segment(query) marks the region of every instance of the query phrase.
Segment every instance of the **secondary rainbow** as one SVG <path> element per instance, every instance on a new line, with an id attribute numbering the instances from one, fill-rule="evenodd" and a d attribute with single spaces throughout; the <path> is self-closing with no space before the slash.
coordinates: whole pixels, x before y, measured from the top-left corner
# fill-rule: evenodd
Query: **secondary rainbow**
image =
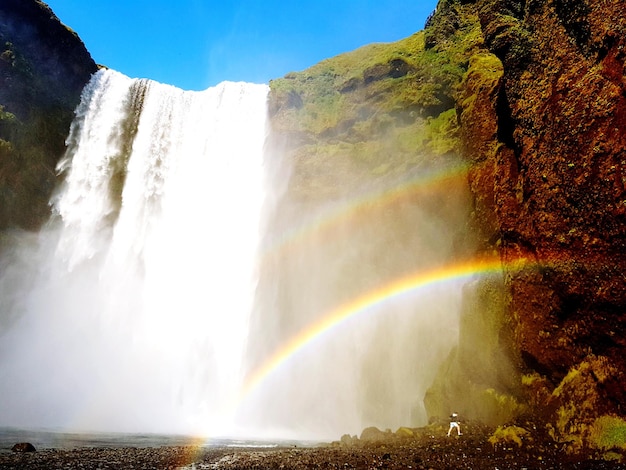
<path id="1" fill-rule="evenodd" d="M 273 257 L 283 255 L 290 250 L 297 248 L 298 243 L 310 236 L 324 234 L 332 237 L 332 230 L 339 222 L 362 216 L 367 218 L 372 210 L 381 209 L 404 199 L 417 197 L 430 191 L 448 191 L 457 184 L 466 185 L 469 168 L 465 163 L 422 173 L 414 178 L 392 187 L 362 196 L 338 205 L 329 210 L 323 212 L 305 224 L 294 229 L 286 231 L 275 239 L 268 242 L 266 246 L 262 248 L 261 257 L 263 261 Z"/>

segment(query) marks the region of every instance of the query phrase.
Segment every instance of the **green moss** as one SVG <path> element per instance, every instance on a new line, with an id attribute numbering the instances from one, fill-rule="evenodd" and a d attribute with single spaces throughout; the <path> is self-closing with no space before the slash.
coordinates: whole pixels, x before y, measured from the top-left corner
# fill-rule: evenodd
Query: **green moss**
<path id="1" fill-rule="evenodd" d="M 407 438 L 411 438 L 415 437 L 415 433 L 411 428 L 405 427 L 401 427 L 395 432 L 396 436 L 401 437 Z"/>
<path id="2" fill-rule="evenodd" d="M 598 383 L 602 383 L 616 371 L 605 356 L 589 356 L 587 360 L 583 361 L 575 367 L 570 370 L 553 393 L 554 397 L 559 397 L 565 393 L 572 394 L 577 397 L 589 396 L 593 390 L 588 387 L 591 378 Z"/>
<path id="3" fill-rule="evenodd" d="M 607 418 L 598 420 L 598 410 L 603 408 L 601 387 L 604 382 L 617 374 L 617 370 L 607 357 L 590 355 L 576 367 L 572 368 L 552 394 L 550 401 L 550 405 L 556 408 L 552 423 L 548 428 L 551 436 L 558 442 L 564 443 L 566 451 L 570 453 L 575 453 L 587 446 L 599 448 L 598 442 L 619 442 L 620 436 L 625 432 L 624 423 Z"/>
<path id="4" fill-rule="evenodd" d="M 522 385 L 527 387 L 531 386 L 535 383 L 540 379 L 540 376 L 536 373 L 532 373 L 534 374 L 523 374 L 521 377 L 521 381 Z"/>
<path id="5" fill-rule="evenodd" d="M 592 427 L 590 442 L 591 446 L 597 449 L 604 450 L 616 450 L 614 449 L 626 450 L 626 420 L 618 417 L 605 415 L 596 419 Z"/>
<path id="6" fill-rule="evenodd" d="M 14 114 L 13 114 L 9 112 L 5 111 L 4 106 L 0 105 L 0 124 L 15 123 L 17 120 Z"/>
<path id="7" fill-rule="evenodd" d="M 373 44 L 322 62 L 302 72 L 293 72 L 270 83 L 272 108 L 274 115 L 280 113 L 275 122 L 277 128 L 297 126 L 299 131 L 306 132 L 316 136 L 325 130 L 344 124 L 344 129 L 357 123 L 375 119 L 379 122 L 408 123 L 421 116 L 437 116 L 442 112 L 453 108 L 456 90 L 465 72 L 467 60 L 459 60 L 459 51 L 428 51 L 424 49 L 424 33 L 420 32 L 401 41 L 385 44 Z"/>
<path id="8" fill-rule="evenodd" d="M 521 447 L 524 439 L 528 439 L 530 435 L 529 431 L 519 426 L 499 426 L 487 440 L 494 446 L 501 444 L 516 444 Z"/>
<path id="9" fill-rule="evenodd" d="M 608 461 L 616 462 L 619 463 L 624 461 L 624 456 L 623 456 L 619 453 L 611 451 L 605 453 L 601 456 L 603 460 Z"/>
<path id="10" fill-rule="evenodd" d="M 443 155 L 448 153 L 457 152 L 459 149 L 459 126 L 455 109 L 451 109 L 442 113 L 435 118 L 429 120 L 426 134 L 429 141 L 429 147 L 433 154 L 438 155 Z"/>
<path id="11" fill-rule="evenodd" d="M 436 47 L 427 50 L 423 31 L 397 42 L 373 44 L 323 61 L 301 72 L 290 72 L 282 78 L 270 82 L 270 112 L 273 131 L 287 136 L 299 165 L 304 165 L 311 174 L 328 174 L 318 170 L 325 165 L 329 170 L 331 158 L 334 173 L 326 182 L 320 177 L 314 182 L 292 180 L 290 190 L 300 194 L 317 195 L 330 194 L 340 175 L 345 187 L 360 187 L 363 183 L 362 178 L 400 177 L 419 165 L 425 165 L 437 158 L 457 155 L 460 147 L 460 136 L 455 107 L 459 86 L 466 72 L 470 57 L 481 40 L 480 29 L 476 16 L 468 16 L 457 31 Z M 350 171 L 343 171 L 336 162 L 349 160 Z"/>
<path id="12" fill-rule="evenodd" d="M 474 73 L 479 75 L 482 81 L 489 83 L 499 80 L 503 73 L 503 66 L 501 61 L 495 55 L 485 51 L 481 51 L 470 58 L 468 73 Z"/>
<path id="13" fill-rule="evenodd" d="M 492 388 L 483 390 L 480 399 L 481 402 L 486 415 L 490 416 L 490 422 L 506 422 L 523 413 L 526 408 L 523 404 L 518 401 L 516 397 L 506 393 L 498 392 Z"/>
<path id="14" fill-rule="evenodd" d="M 373 44 L 322 62 L 302 72 L 288 74 L 284 78 L 271 81 L 272 102 L 278 110 L 282 110 L 289 126 L 297 125 L 300 130 L 316 134 L 347 120 L 362 121 L 371 117 L 381 109 L 370 111 L 362 104 L 372 98 L 387 111 L 401 107 L 414 101 L 410 95 L 403 96 L 404 84 L 403 79 L 387 77 L 369 84 L 367 92 L 361 89 L 365 86 L 365 75 L 378 66 L 386 67 L 395 60 L 400 60 L 413 70 L 419 67 L 420 54 L 423 49 L 423 35 L 419 33 L 404 40 L 389 44 Z"/>

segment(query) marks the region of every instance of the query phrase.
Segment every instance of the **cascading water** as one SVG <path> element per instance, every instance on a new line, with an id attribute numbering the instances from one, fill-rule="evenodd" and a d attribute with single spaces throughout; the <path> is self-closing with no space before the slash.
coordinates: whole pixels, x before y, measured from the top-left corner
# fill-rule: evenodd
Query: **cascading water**
<path id="1" fill-rule="evenodd" d="M 263 197 L 262 156 L 265 132 L 267 86 L 229 83 L 201 92 L 188 92 L 146 80 L 133 80 L 113 71 L 99 71 L 85 89 L 68 140 L 67 158 L 60 165 L 66 180 L 53 201 L 55 216 L 39 237 L 39 247 L 30 269 L 14 267 L 1 281 L 7 291 L 2 307 L 14 317 L 5 325 L 0 346 L 0 417 L 3 425 L 64 427 L 68 428 L 125 431 L 205 432 L 213 428 L 223 432 L 233 398 L 238 394 L 245 341 L 255 280 L 255 255 Z"/>
<path id="2" fill-rule="evenodd" d="M 13 250 L 3 254 L 0 276 L 0 426 L 41 427 L 76 430 L 182 433 L 278 438 L 333 438 L 374 425 L 384 428 L 425 423 L 423 397 L 437 369 L 456 342 L 462 283 L 435 285 L 402 295 L 394 295 L 394 280 L 451 260 L 458 242 L 449 227 L 465 224 L 466 193 L 449 189 L 433 198 L 419 190 L 401 191 L 397 188 L 422 188 L 430 170 L 424 165 L 402 173 L 398 180 L 371 180 L 355 193 L 346 192 L 341 198 L 300 200 L 289 193 L 291 163 L 284 153 L 266 143 L 268 86 L 226 83 L 202 92 L 187 92 L 146 80 L 133 80 L 113 71 L 99 71 L 85 89 L 68 138 L 68 154 L 59 167 L 65 179 L 53 199 L 53 218 L 37 237 L 15 233 Z M 319 327 L 315 325 L 336 309 L 346 321 Z M 366 295 L 358 307 L 340 307 Z"/>

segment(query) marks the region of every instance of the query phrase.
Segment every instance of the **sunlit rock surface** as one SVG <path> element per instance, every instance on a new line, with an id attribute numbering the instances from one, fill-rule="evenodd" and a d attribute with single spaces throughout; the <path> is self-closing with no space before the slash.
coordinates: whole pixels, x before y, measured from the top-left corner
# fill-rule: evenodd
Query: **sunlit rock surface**
<path id="1" fill-rule="evenodd" d="M 476 213 L 485 231 L 485 245 L 498 247 L 505 262 L 521 257 L 537 261 L 535 265 L 507 277 L 508 314 L 525 386 L 529 392 L 531 412 L 543 414 L 551 421 L 559 417 L 556 436 L 568 441 L 567 433 L 577 433 L 601 414 L 623 415 L 625 359 L 626 333 L 625 227 L 626 115 L 625 71 L 626 47 L 626 6 L 621 2 L 564 1 L 552 2 L 477 2 L 469 2 L 480 23 L 485 46 L 470 58 L 470 66 L 458 102 L 467 157 L 474 163 L 470 181 L 476 202 Z M 593 375 L 595 379 L 578 382 L 580 389 L 568 378 L 572 371 L 591 368 L 604 370 Z M 547 407 L 541 397 L 552 396 Z M 456 10 L 454 2 L 441 2 Z M 593 404 L 583 396 L 594 395 Z M 566 399 L 561 387 L 569 390 Z"/>

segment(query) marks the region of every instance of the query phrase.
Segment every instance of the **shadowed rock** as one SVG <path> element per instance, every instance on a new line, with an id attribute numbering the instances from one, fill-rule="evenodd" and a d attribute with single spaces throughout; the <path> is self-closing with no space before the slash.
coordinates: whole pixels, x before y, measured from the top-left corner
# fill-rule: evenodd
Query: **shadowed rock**
<path id="1" fill-rule="evenodd" d="M 18 452 L 22 453 L 29 452 L 34 452 L 37 450 L 36 449 L 31 443 L 27 442 L 22 442 L 24 443 L 18 443 L 14 445 L 11 449 L 13 452 Z"/>

